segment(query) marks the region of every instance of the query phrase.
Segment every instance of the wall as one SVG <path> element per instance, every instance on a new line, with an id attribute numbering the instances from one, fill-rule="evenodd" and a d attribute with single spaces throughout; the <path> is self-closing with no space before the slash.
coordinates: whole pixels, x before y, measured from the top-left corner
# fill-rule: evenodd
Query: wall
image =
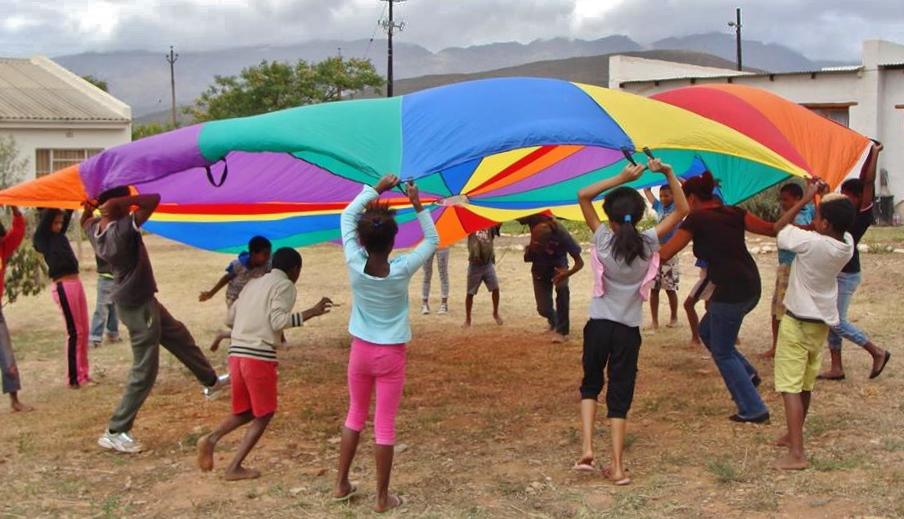
<path id="1" fill-rule="evenodd" d="M 632 56 L 616 55 L 609 58 L 609 88 L 618 89 L 621 82 L 626 81 L 656 80 L 685 77 L 701 77 L 745 75 L 750 73 L 733 70 L 643 58 Z"/>
<path id="2" fill-rule="evenodd" d="M 105 148 L 131 142 L 131 126 L 127 124 L 115 125 L 77 125 L 73 124 L 66 127 L 42 127 L 21 125 L 17 127 L 0 126 L 0 136 L 11 136 L 15 139 L 21 158 L 27 158 L 29 162 L 26 180 L 35 178 L 35 150 L 41 148 L 70 149 Z"/>

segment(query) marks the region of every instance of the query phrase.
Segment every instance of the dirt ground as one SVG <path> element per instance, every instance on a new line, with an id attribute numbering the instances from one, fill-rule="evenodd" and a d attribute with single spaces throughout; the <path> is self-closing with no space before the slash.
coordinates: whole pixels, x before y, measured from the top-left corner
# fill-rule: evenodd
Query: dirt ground
<path id="1" fill-rule="evenodd" d="M 517 238 L 508 238 L 498 252 L 504 326 L 492 324 L 488 295 L 482 291 L 475 302 L 475 327 L 462 330 L 466 250 L 459 246 L 452 251 L 452 310 L 449 316 L 421 316 L 412 304 L 414 337 L 409 350 L 408 380 L 398 422 L 399 443 L 392 487 L 406 498 L 406 505 L 390 516 L 463 517 L 904 517 L 904 354 L 901 330 L 904 254 L 864 255 L 865 281 L 853 303 L 852 318 L 895 355 L 883 377 L 869 382 L 869 356 L 846 344 L 847 381 L 818 384 L 806 438 L 813 467 L 799 473 L 779 473 L 770 467 L 779 452 L 769 444 L 784 427 L 782 402 L 772 390 L 771 362 L 754 357 L 770 344 L 769 309 L 776 254 L 759 255 L 765 297 L 741 330 L 742 348 L 762 372 L 764 396 L 773 415 L 771 426 L 737 425 L 726 419 L 735 410 L 715 367 L 702 349 L 690 349 L 683 311 L 681 327 L 644 335 L 637 392 L 630 417 L 627 459 L 635 484 L 617 489 L 598 476 L 578 475 L 569 470 L 579 453 L 580 335 L 587 313 L 591 275 L 583 271 L 572 280 L 572 341 L 564 345 L 551 344 L 535 311 L 528 270 L 521 260 Z M 330 498 L 338 451 L 338 435 L 347 405 L 345 374 L 349 338 L 345 330 L 351 301 L 339 248 L 325 246 L 305 249 L 299 306 L 311 305 L 324 294 L 345 305 L 330 314 L 288 334 L 292 347 L 280 353 L 280 411 L 247 464 L 264 472 L 259 480 L 227 484 L 221 475 L 240 438 L 237 434 L 222 441 L 214 473 L 202 474 L 195 468 L 195 442 L 229 412 L 228 398 L 205 402 L 195 381 L 168 353 L 161 353 L 162 369 L 155 389 L 142 411 L 133 432 L 147 450 L 131 457 L 102 450 L 95 443 L 120 396 L 131 358 L 128 342 L 90 350 L 91 370 L 99 386 L 71 391 L 64 382 L 63 323 L 47 292 L 5 307 L 24 385 L 21 398 L 38 409 L 32 413 L 12 415 L 0 407 L 0 517 L 351 517 L 371 515 L 375 476 L 368 429 L 352 475 L 364 492 L 350 504 L 334 505 Z M 221 298 L 200 305 L 196 294 L 214 284 L 229 258 L 149 237 L 148 242 L 161 290 L 159 298 L 206 345 L 220 327 L 225 306 Z M 687 252 L 682 258 L 682 299 L 697 275 Z M 604 460 L 609 434 L 601 421 L 596 450 Z M 92 309 L 95 274 L 87 271 L 83 276 Z M 412 302 L 419 300 L 420 277 L 411 285 Z M 223 351 L 210 355 L 217 366 L 225 366 Z M 875 243 L 891 236 L 878 231 L 867 238 Z"/>

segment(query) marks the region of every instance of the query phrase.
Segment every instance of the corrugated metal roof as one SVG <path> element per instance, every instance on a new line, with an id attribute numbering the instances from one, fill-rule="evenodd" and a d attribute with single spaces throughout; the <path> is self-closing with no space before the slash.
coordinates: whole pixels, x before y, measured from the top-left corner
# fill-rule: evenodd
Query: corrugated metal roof
<path id="1" fill-rule="evenodd" d="M 659 79 L 651 79 L 629 80 L 621 82 L 620 85 L 638 84 L 658 82 L 661 83 L 677 81 L 695 81 L 708 82 L 727 80 L 738 80 L 742 81 L 746 79 L 768 77 L 779 77 L 801 75 L 809 75 L 813 76 L 831 74 L 840 74 L 854 72 L 861 70 L 862 66 L 854 67 L 832 67 L 818 70 L 802 71 L 780 72 L 762 72 L 738 75 L 738 74 L 709 76 L 692 76 L 670 77 Z"/>
<path id="2" fill-rule="evenodd" d="M 129 122 L 129 119 L 71 85 L 45 68 L 27 59 L 0 58 L 0 120 L 15 121 L 59 121 L 82 122 Z"/>

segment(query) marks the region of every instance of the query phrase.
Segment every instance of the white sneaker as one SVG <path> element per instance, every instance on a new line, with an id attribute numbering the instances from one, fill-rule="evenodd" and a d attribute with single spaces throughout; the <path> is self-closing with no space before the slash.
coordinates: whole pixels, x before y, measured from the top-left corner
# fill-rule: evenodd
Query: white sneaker
<path id="1" fill-rule="evenodd" d="M 207 400 L 212 400 L 217 398 L 223 388 L 230 385 L 230 376 L 227 372 L 227 374 L 221 375 L 218 376 L 217 381 L 213 386 L 203 387 L 203 394 Z"/>
<path id="2" fill-rule="evenodd" d="M 440 315 L 448 314 L 448 305 L 446 304 L 441 304 L 441 305 L 437 314 Z"/>
<path id="3" fill-rule="evenodd" d="M 97 441 L 98 445 L 103 448 L 113 450 L 124 453 L 139 453 L 142 449 L 142 445 L 133 438 L 127 433 L 113 433 L 106 431 Z"/>
<path id="4" fill-rule="evenodd" d="M 424 315 L 429 315 L 430 313 L 430 309 L 428 304 L 424 303 L 423 302 L 421 309 L 421 314 Z"/>

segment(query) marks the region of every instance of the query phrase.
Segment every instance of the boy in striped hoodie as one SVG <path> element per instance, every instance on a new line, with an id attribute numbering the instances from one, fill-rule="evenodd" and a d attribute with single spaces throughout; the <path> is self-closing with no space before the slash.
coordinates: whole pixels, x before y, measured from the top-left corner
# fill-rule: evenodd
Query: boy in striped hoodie
<path id="1" fill-rule="evenodd" d="M 263 434 L 277 408 L 277 362 L 275 346 L 280 343 L 281 332 L 286 328 L 302 326 L 305 321 L 329 312 L 332 305 L 330 299 L 323 297 L 317 305 L 303 312 L 292 313 L 297 294 L 295 284 L 299 278 L 302 266 L 302 256 L 292 248 L 281 248 L 273 255 L 271 272 L 248 282 L 240 296 L 230 308 L 228 320 L 232 327 L 231 342 L 229 349 L 229 370 L 232 383 L 232 414 L 211 433 L 198 440 L 198 464 L 202 471 L 210 471 L 214 467 L 213 455 L 216 444 L 222 437 L 243 425 L 251 423 L 234 458 L 226 470 L 225 479 L 231 481 L 260 477 L 259 471 L 242 467 L 242 462 Z"/>

